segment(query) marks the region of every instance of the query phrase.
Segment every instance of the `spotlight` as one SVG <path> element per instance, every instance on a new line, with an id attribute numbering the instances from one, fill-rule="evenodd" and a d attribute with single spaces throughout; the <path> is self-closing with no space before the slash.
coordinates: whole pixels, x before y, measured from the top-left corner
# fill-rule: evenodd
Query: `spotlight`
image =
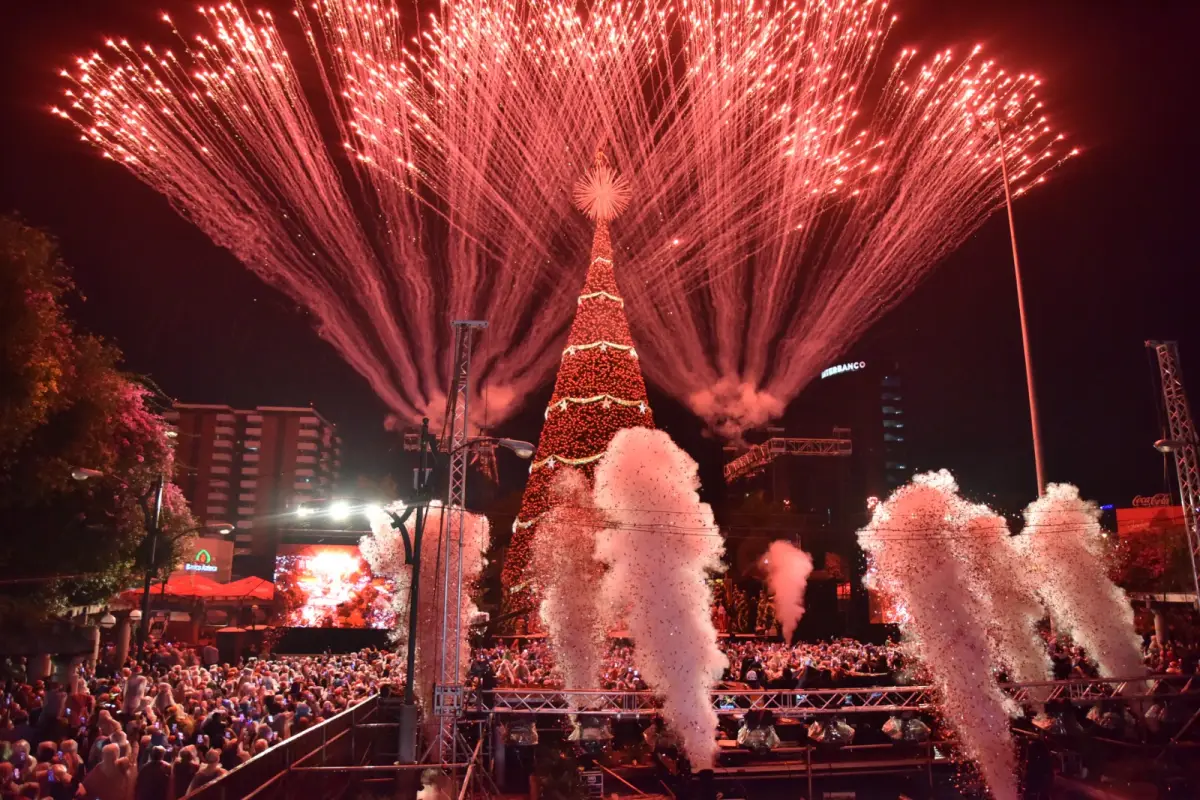
<path id="1" fill-rule="evenodd" d="M 312 509 L 306 506 L 301 505 L 297 508 L 295 513 L 299 517 L 309 517 L 312 513 Z"/>
<path id="2" fill-rule="evenodd" d="M 774 720 L 772 711 L 748 710 L 745 715 L 737 736 L 737 744 L 758 755 L 764 755 L 779 745 L 779 738 L 773 724 Z"/>
<path id="3" fill-rule="evenodd" d="M 330 505 L 329 513 L 332 518 L 336 520 L 344 520 L 349 517 L 351 512 L 350 505 L 344 501 L 336 501 Z"/>

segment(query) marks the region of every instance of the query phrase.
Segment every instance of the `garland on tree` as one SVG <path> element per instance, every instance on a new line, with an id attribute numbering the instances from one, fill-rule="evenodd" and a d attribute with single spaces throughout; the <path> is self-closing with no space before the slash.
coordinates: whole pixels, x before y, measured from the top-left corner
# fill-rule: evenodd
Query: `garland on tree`
<path id="1" fill-rule="evenodd" d="M 576 204 L 596 222 L 590 263 L 558 372 L 554 392 L 546 410 L 545 421 L 502 574 L 505 611 L 535 610 L 541 601 L 537 578 L 532 569 L 532 548 L 538 519 L 550 509 L 550 484 L 560 469 L 579 469 L 591 486 L 595 463 L 603 455 L 616 432 L 627 427 L 655 427 L 640 366 L 624 310 L 624 303 L 615 279 L 609 222 L 629 204 L 629 183 L 612 169 L 602 151 L 598 151 L 593 169 L 575 187 Z M 530 622 L 536 626 L 536 614 L 529 614 Z"/>

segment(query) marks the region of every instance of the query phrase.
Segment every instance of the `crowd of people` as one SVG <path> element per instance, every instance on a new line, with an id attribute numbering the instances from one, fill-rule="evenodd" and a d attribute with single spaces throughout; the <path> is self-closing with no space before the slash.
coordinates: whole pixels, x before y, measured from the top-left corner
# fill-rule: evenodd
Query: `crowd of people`
<path id="1" fill-rule="evenodd" d="M 238 665 L 218 664 L 217 649 L 162 645 L 141 666 L 132 662 L 120 669 L 72 675 L 66 682 L 22 680 L 19 673 L 6 679 L 0 719 L 0 798 L 60 799 L 83 798 L 102 800 L 174 800 L 216 779 L 253 756 L 369 697 L 384 685 L 402 682 L 402 660 L 392 653 L 368 650 L 356 654 L 251 660 Z"/>
<path id="2" fill-rule="evenodd" d="M 830 688 L 912 682 L 915 677 L 899 645 L 890 641 L 881 645 L 868 644 L 852 639 L 839 639 L 830 642 L 800 643 L 793 646 L 762 640 L 732 640 L 724 647 L 730 665 L 721 679 L 725 682 L 743 683 L 750 688 Z M 554 651 L 545 641 L 536 639 L 521 647 L 501 645 L 475 650 L 471 674 L 484 688 L 563 688 L 561 677 L 555 669 Z M 611 691 L 643 691 L 648 689 L 637 667 L 633 647 L 614 640 L 604 658 L 595 688 Z"/>
<path id="3" fill-rule="evenodd" d="M 870 644 L 844 637 L 826 642 L 804 642 L 791 646 L 781 642 L 758 639 L 729 639 L 724 647 L 730 666 L 722 677 L 723 682 L 744 684 L 747 688 L 810 689 L 921 683 L 926 679 L 919 664 L 897 643 Z M 476 649 L 470 675 L 483 688 L 565 688 L 555 665 L 554 649 L 543 639 L 534 638 L 520 645 L 508 644 Z M 1144 650 L 1147 671 L 1153 674 L 1200 674 L 1200 647 L 1193 643 L 1172 640 L 1160 645 L 1154 635 L 1148 637 Z M 593 687 L 608 691 L 643 691 L 648 689 L 638 669 L 632 646 L 613 640 L 604 657 L 601 671 Z M 1047 644 L 1055 680 L 1098 677 L 1096 666 L 1084 650 L 1066 637 L 1047 634 Z"/>
<path id="4" fill-rule="evenodd" d="M 63 682 L 24 679 L 19 670 L 9 672 L 0 709 L 0 800 L 22 799 L 175 800 L 219 777 L 255 755 L 390 686 L 397 691 L 403 684 L 403 654 L 369 649 L 354 654 L 250 659 L 236 664 L 219 663 L 217 648 L 162 645 L 154 649 L 147 659 L 89 673 L 81 670 Z M 730 688 L 810 689 L 920 683 L 926 677 L 898 643 L 870 644 L 848 639 L 790 645 L 762 639 L 728 639 L 723 646 L 730 664 L 722 680 Z M 552 648 L 542 639 L 475 649 L 468 677 L 477 688 L 563 688 Z M 606 652 L 596 688 L 612 691 L 644 691 L 649 689 L 638 670 L 634 650 L 626 641 L 614 640 Z M 1149 636 L 1145 651 L 1148 672 L 1195 675 L 1200 669 L 1200 650 L 1193 641 L 1159 641 Z M 1065 637 L 1046 636 L 1056 678 L 1092 677 L 1096 670 L 1085 652 Z"/>

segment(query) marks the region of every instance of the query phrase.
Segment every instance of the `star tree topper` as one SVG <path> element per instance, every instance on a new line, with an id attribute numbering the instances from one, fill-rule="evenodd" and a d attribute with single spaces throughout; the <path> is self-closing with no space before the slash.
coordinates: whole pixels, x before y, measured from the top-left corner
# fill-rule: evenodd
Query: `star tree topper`
<path id="1" fill-rule="evenodd" d="M 593 167 L 578 180 L 574 188 L 574 197 L 577 207 L 595 221 L 610 221 L 626 209 L 632 197 L 632 188 L 628 179 L 618 174 L 608 161 L 602 149 L 597 149 Z"/>

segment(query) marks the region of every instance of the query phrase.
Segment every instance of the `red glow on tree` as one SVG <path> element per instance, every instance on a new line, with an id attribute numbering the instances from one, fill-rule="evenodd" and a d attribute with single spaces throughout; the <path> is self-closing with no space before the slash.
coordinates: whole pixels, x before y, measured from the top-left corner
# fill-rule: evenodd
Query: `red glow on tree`
<path id="1" fill-rule="evenodd" d="M 546 417 L 502 574 L 505 609 L 513 611 L 534 607 L 541 601 L 536 577 L 532 572 L 532 547 L 538 518 L 550 508 L 550 484 L 559 469 L 579 469 L 591 483 L 596 461 L 603 455 L 616 432 L 627 427 L 654 427 L 643 378 L 615 276 L 609 222 L 625 205 L 624 185 L 615 176 L 602 152 L 597 153 L 595 167 L 576 189 L 577 202 L 596 222 L 590 264 L 556 378 L 555 390 L 546 411 Z"/>

